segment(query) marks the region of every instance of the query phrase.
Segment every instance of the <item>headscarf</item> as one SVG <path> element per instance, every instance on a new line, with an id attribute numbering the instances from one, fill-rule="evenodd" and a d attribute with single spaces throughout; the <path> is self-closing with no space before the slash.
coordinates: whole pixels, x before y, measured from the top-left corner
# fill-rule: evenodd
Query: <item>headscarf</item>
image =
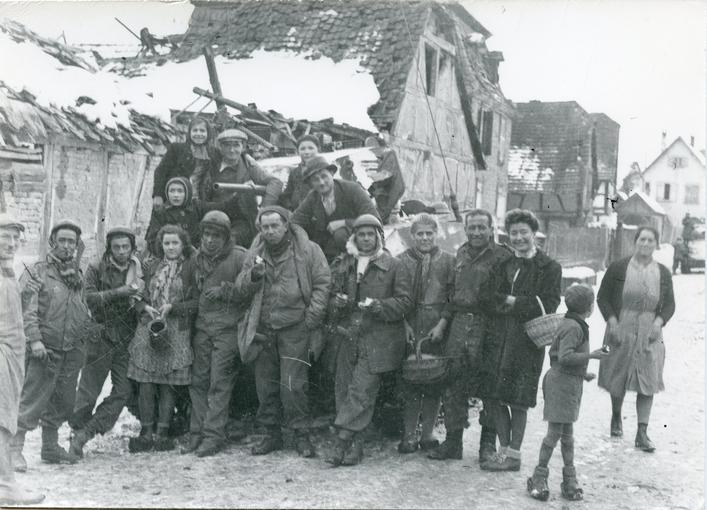
<path id="1" fill-rule="evenodd" d="M 209 160 L 210 158 L 208 151 L 208 145 L 211 141 L 212 137 L 212 131 L 210 123 L 202 117 L 196 116 L 193 117 L 188 126 L 187 135 L 187 140 L 191 149 L 191 152 L 195 159 L 200 160 Z M 200 124 L 205 124 L 207 132 L 207 137 L 204 143 L 198 144 L 193 143 L 191 139 L 191 131 L 194 126 Z"/>
<path id="2" fill-rule="evenodd" d="M 355 241 L 355 234 L 352 234 L 346 244 L 347 253 L 354 256 L 356 260 L 356 267 L 357 283 L 360 282 L 370 262 L 377 259 L 382 253 L 384 249 L 384 244 L 382 234 L 380 230 L 376 228 L 377 236 L 376 247 L 369 253 L 363 253 L 359 251 Z"/>
<path id="3" fill-rule="evenodd" d="M 188 127 L 187 138 L 191 152 L 195 162 L 195 165 L 189 180 L 194 195 L 201 200 L 205 199 L 206 194 L 205 183 L 205 177 L 208 173 L 210 157 L 208 146 L 212 139 L 212 129 L 210 123 L 202 117 L 194 116 L 190 122 Z M 206 125 L 207 137 L 203 144 L 194 144 L 191 140 L 191 130 L 193 126 L 204 123 Z"/>
<path id="4" fill-rule="evenodd" d="M 188 206 L 191 202 L 193 194 L 192 184 L 189 179 L 182 177 L 173 177 L 167 181 L 165 188 L 165 196 L 167 199 L 167 207 L 184 207 Z M 170 185 L 174 184 L 177 183 L 183 186 L 185 190 L 185 198 L 183 204 L 180 206 L 173 206 L 169 201 L 168 192 Z"/>

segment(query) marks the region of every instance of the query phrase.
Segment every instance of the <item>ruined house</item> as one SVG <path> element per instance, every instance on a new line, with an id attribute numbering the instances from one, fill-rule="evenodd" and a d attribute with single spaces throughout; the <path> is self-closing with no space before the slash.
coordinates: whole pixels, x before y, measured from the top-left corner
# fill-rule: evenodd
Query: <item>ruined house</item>
<path id="1" fill-rule="evenodd" d="M 619 125 L 603 113 L 588 113 L 575 101 L 559 102 L 531 101 L 527 103 L 515 103 L 516 117 L 513 124 L 508 173 L 508 209 L 516 207 L 530 209 L 536 213 L 541 221 L 541 228 L 548 231 L 554 227 L 579 227 L 591 222 L 595 217 L 611 214 L 611 199 L 616 195 Z"/>
<path id="2" fill-rule="evenodd" d="M 193 1 L 194 11 L 179 48 L 156 59 L 157 63 L 190 61 L 201 58 L 204 47 L 211 47 L 215 55 L 232 59 L 251 59 L 257 51 L 298 53 L 313 59 L 327 57 L 336 62 L 355 58 L 372 76 L 381 98 L 367 109 L 368 115 L 377 129 L 390 135 L 390 145 L 398 155 L 407 187 L 406 197 L 436 202 L 455 191 L 462 208 L 485 207 L 501 217 L 506 209 L 506 175 L 513 109 L 502 93 L 498 81 L 498 67 L 503 58 L 502 53 L 488 50 L 484 41 L 492 34 L 458 3 L 423 1 L 401 2 L 397 0 L 365 1 L 311 0 L 297 1 L 266 0 L 256 1 Z M 143 61 L 123 62 L 123 73 L 132 73 Z M 230 97 L 227 89 L 222 95 L 247 104 L 251 99 L 244 97 Z"/>
<path id="3" fill-rule="evenodd" d="M 76 84 L 77 106 L 61 106 L 42 104 L 27 90 L 16 90 L 0 80 L 0 210 L 12 213 L 26 226 L 25 241 L 18 255 L 31 259 L 43 254 L 47 247 L 44 242 L 53 223 L 62 218 L 76 219 L 84 231 L 85 250 L 83 260 L 102 252 L 105 232 L 115 225 L 131 225 L 143 232 L 150 213 L 152 173 L 165 149 L 175 133 L 171 125 L 133 110 L 129 114 L 129 125 L 105 126 L 89 118 L 81 110 L 82 103 L 90 105 L 93 99 L 81 96 L 81 83 Z M 52 57 L 55 68 L 67 69 L 73 66 L 92 70 L 90 64 L 70 48 L 39 36 L 15 23 L 4 22 L 0 27 L 5 46 L 11 41 L 28 43 Z"/>

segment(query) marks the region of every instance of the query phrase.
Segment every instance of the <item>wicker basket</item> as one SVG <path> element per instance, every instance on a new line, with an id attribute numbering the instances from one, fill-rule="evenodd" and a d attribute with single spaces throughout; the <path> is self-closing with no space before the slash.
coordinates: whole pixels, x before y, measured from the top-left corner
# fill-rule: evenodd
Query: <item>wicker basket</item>
<path id="1" fill-rule="evenodd" d="M 421 346 L 424 341 L 429 340 L 429 336 L 419 340 L 416 345 L 416 352 L 412 354 L 403 362 L 402 371 L 402 377 L 404 381 L 411 384 L 424 385 L 430 385 L 442 383 L 448 378 L 448 359 L 446 358 L 421 353 Z"/>
<path id="2" fill-rule="evenodd" d="M 555 338 L 557 331 L 564 316 L 563 314 L 546 314 L 545 308 L 540 298 L 536 296 L 539 305 L 543 315 L 529 321 L 524 324 L 525 331 L 536 346 L 541 349 L 551 344 Z"/>

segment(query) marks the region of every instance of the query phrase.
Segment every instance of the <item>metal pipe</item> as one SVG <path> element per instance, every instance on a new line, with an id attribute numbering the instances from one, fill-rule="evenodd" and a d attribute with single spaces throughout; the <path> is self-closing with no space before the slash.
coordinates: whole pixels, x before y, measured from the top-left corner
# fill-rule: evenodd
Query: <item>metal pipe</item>
<path id="1" fill-rule="evenodd" d="M 217 182 L 213 184 L 213 190 L 219 190 L 252 193 L 258 195 L 265 195 L 266 191 L 266 186 L 251 184 L 241 184 L 229 183 Z"/>

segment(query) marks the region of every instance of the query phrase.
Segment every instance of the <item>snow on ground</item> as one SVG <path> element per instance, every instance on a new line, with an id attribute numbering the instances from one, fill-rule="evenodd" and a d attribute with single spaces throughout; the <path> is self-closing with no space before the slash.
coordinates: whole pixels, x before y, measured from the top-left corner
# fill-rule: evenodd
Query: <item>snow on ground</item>
<path id="1" fill-rule="evenodd" d="M 104 69 L 96 71 L 63 64 L 32 43 L 15 43 L 6 33 L 0 33 L 0 59 L 3 63 L 2 81 L 17 91 L 25 89 L 35 95 L 39 104 L 73 108 L 80 96 L 91 97 L 97 104 L 84 104 L 77 109 L 93 121 L 97 120 L 106 127 L 129 126 L 129 109 L 170 121 L 170 109 L 183 109 L 196 98 L 192 90 L 196 86 L 210 90 L 205 62 L 201 58 L 182 63 L 169 62 L 161 66 L 153 65 L 146 67 L 144 76 L 128 78 Z M 372 76 L 353 59 L 335 63 L 328 58 L 309 59 L 291 52 L 275 52 L 255 51 L 250 59 L 232 60 L 217 56 L 216 63 L 224 95 L 242 103 L 256 103 L 259 108 L 275 110 L 288 117 L 317 120 L 333 117 L 336 122 L 376 131 L 367 113 L 367 108 L 380 98 Z M 203 98 L 199 108 L 208 102 Z M 215 111 L 212 103 L 207 111 Z"/>

